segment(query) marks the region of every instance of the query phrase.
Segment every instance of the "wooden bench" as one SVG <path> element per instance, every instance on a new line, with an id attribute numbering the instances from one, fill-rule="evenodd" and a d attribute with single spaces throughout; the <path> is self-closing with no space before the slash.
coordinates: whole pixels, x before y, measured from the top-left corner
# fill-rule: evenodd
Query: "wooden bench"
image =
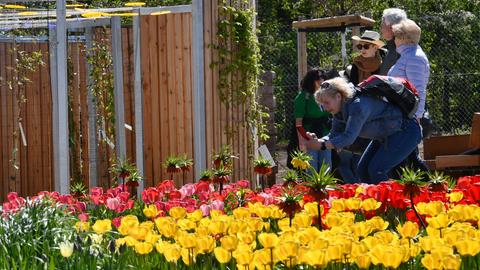
<path id="1" fill-rule="evenodd" d="M 424 158 L 431 170 L 446 170 L 454 168 L 469 168 L 480 169 L 480 113 L 478 112 L 473 115 L 471 134 L 465 135 L 458 135 L 446 136 L 432 137 L 424 140 Z"/>

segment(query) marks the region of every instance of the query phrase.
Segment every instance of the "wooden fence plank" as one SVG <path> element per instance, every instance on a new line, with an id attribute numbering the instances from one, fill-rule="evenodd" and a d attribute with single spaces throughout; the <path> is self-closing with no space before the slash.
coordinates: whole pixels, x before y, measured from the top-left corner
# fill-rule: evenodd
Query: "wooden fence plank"
<path id="1" fill-rule="evenodd" d="M 151 96 L 151 78 L 150 65 L 151 58 L 149 54 L 150 39 L 149 30 L 151 27 L 152 16 L 142 16 L 141 21 L 141 26 L 140 30 L 141 42 L 142 85 L 144 98 L 143 100 L 144 130 L 144 162 L 145 166 L 144 169 L 145 187 L 153 185 L 153 179 L 152 138 L 151 129 L 152 131 Z"/>
<path id="2" fill-rule="evenodd" d="M 189 13 L 182 13 L 183 29 L 182 31 L 183 35 L 182 39 L 183 41 L 183 69 L 183 88 L 185 91 L 184 105 L 185 125 L 185 151 L 189 154 L 192 159 L 194 158 L 193 141 L 193 132 L 194 128 L 193 123 L 193 107 L 192 94 L 193 96 L 192 87 L 192 72 L 191 68 L 192 62 L 192 39 L 191 41 L 192 33 L 192 15 Z M 194 176 L 193 172 L 196 170 L 192 169 L 186 174 L 187 183 L 195 182 Z"/>
<path id="3" fill-rule="evenodd" d="M 150 61 L 150 72 L 151 86 L 150 90 L 151 94 L 151 127 L 152 141 L 153 158 L 152 162 L 153 170 L 153 176 L 152 183 L 155 183 L 156 179 L 160 173 L 161 169 L 159 165 L 161 158 L 160 154 L 161 148 L 161 142 L 163 138 L 160 137 L 160 132 L 159 128 L 160 122 L 160 115 L 159 100 L 160 96 L 159 91 L 159 77 L 155 74 L 159 74 L 159 63 L 157 55 L 159 51 L 159 43 L 158 16 L 154 16 L 150 18 L 151 23 L 149 29 L 149 34 L 150 42 L 149 47 Z"/>
<path id="4" fill-rule="evenodd" d="M 0 81 L 0 137 L 0 146 L 1 152 L 0 163 L 0 178 L 2 190 L 0 192 L 0 200 L 5 201 L 6 196 L 8 192 L 8 180 L 9 176 L 8 171 L 9 158 L 8 147 L 8 130 L 7 123 L 8 125 L 7 108 L 7 93 L 8 89 L 5 82 L 6 78 L 6 62 L 7 56 L 5 43 L 0 43 L 0 78 L 3 78 Z"/>
<path id="5" fill-rule="evenodd" d="M 49 60 L 48 49 L 49 51 L 49 46 L 46 42 L 45 44 L 41 44 L 41 50 L 43 53 L 43 61 L 45 64 L 45 66 L 40 68 L 41 76 L 41 95 L 42 99 L 41 104 L 42 132 L 41 134 L 42 138 L 42 165 L 44 169 L 43 174 L 43 184 L 46 190 L 52 190 L 54 185 L 53 182 L 53 166 L 52 159 L 53 161 L 52 144 L 52 103 L 50 87 L 50 68 L 48 68 Z"/>
<path id="6" fill-rule="evenodd" d="M 182 39 L 183 35 L 182 33 L 183 31 L 181 14 L 174 14 L 173 19 L 174 17 L 174 61 L 173 63 L 175 67 L 174 71 L 175 73 L 174 89 L 176 96 L 175 104 L 176 110 L 176 115 L 175 113 L 176 121 L 173 122 L 176 124 L 177 135 L 176 137 L 177 153 L 180 155 L 186 155 L 191 157 L 190 154 L 185 151 L 186 136 L 185 133 L 186 129 L 185 124 L 185 109 L 186 105 L 184 99 L 185 94 L 185 90 L 183 86 L 184 81 L 183 74 L 183 57 L 182 50 L 183 44 Z M 180 185 L 184 184 L 185 179 L 183 179 L 185 175 L 183 173 L 182 176 L 179 180 Z"/>
<path id="7" fill-rule="evenodd" d="M 159 167 L 159 174 L 156 175 L 156 181 L 161 181 L 168 178 L 165 170 L 162 165 L 167 156 L 171 155 L 169 145 L 169 125 L 168 127 L 169 117 L 168 81 L 167 45 L 167 16 L 158 16 L 158 40 L 159 48 L 158 55 L 159 71 L 158 75 L 159 81 L 159 87 L 158 91 L 160 100 L 158 106 L 159 106 L 160 122 L 158 128 L 160 131 L 161 136 L 160 158 L 159 163 L 153 165 Z"/>

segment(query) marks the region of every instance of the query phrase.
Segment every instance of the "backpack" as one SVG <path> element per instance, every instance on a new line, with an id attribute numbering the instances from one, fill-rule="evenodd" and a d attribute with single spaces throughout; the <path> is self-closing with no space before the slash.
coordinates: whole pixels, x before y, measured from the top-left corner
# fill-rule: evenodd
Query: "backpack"
<path id="1" fill-rule="evenodd" d="M 413 85 L 407 80 L 402 78 L 376 75 L 372 75 L 365 80 L 359 83 L 356 89 L 358 93 L 387 99 L 387 101 L 399 107 L 409 118 L 413 118 L 418 108 L 419 100 L 419 96 L 417 91 Z"/>

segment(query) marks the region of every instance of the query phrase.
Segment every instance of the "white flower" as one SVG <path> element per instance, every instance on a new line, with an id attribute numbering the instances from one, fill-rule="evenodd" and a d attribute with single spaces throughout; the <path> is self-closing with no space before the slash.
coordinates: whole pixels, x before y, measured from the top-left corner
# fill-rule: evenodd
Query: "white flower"
<path id="1" fill-rule="evenodd" d="M 69 242 L 63 242 L 59 244 L 60 252 L 62 256 L 67 258 L 71 256 L 73 252 L 73 247 L 74 247 L 73 243 Z"/>

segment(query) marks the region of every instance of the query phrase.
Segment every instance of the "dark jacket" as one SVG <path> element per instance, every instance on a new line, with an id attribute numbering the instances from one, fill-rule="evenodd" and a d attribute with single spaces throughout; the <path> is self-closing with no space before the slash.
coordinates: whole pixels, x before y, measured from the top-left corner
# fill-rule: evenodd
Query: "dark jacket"
<path id="1" fill-rule="evenodd" d="M 387 49 L 387 52 L 383 59 L 382 63 L 377 74 L 382 75 L 387 75 L 390 69 L 396 62 L 399 59 L 400 55 L 396 50 L 396 46 L 394 40 L 394 39 L 387 41 L 386 45 L 381 49 Z"/>

